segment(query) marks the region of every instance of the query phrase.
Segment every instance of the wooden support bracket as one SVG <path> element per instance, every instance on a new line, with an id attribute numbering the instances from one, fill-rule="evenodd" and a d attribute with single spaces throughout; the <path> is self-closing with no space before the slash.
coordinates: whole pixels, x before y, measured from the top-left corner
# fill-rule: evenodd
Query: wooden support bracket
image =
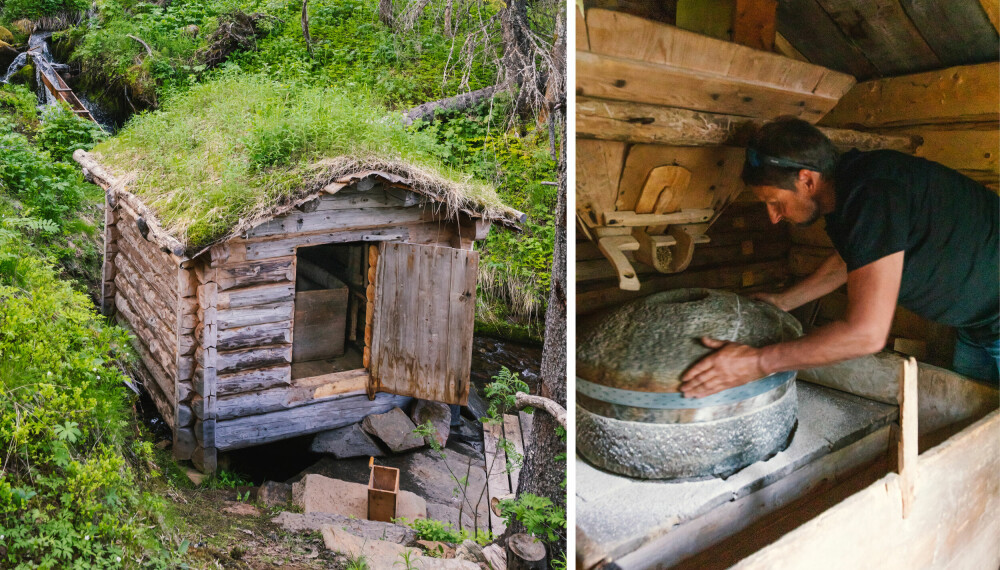
<path id="1" fill-rule="evenodd" d="M 613 266 L 618 275 L 620 288 L 629 291 L 638 291 L 640 287 L 636 272 L 628 258 L 624 255 L 623 251 L 636 251 L 639 247 L 638 241 L 630 235 L 601 237 L 598 241 L 598 248 Z"/>
<path id="2" fill-rule="evenodd" d="M 900 374 L 899 389 L 899 416 L 898 469 L 900 483 L 902 506 L 902 517 L 906 520 L 912 510 L 915 494 L 915 482 L 917 477 L 918 459 L 918 409 L 917 382 L 918 370 L 916 358 L 911 357 L 902 363 Z"/>

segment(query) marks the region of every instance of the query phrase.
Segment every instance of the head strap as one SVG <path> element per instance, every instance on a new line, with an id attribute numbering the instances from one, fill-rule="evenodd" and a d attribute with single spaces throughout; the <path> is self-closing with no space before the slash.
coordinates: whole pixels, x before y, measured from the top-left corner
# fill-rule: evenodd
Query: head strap
<path id="1" fill-rule="evenodd" d="M 762 154 L 752 147 L 746 148 L 746 163 L 751 167 L 757 168 L 763 165 L 767 165 L 781 168 L 798 169 L 804 169 L 817 172 L 821 172 L 821 170 L 815 166 L 782 158 L 774 157 Z"/>

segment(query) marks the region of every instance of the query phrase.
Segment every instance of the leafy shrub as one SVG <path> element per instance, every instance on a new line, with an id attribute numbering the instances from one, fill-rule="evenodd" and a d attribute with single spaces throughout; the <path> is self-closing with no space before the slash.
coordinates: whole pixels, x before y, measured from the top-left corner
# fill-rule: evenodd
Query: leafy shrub
<path id="1" fill-rule="evenodd" d="M 90 4 L 90 0 L 4 0 L 2 16 L 5 21 L 11 21 L 23 18 L 36 19 L 57 14 L 63 12 L 74 12 L 86 10 Z"/>
<path id="2" fill-rule="evenodd" d="M 411 521 L 404 518 L 393 521 L 399 524 L 404 524 L 414 529 L 419 540 L 435 541 L 455 544 L 471 539 L 483 546 L 487 545 L 493 541 L 494 537 L 491 532 L 484 530 L 477 530 L 474 537 L 468 530 L 455 530 L 451 524 L 432 519 L 416 519 Z"/>
<path id="3" fill-rule="evenodd" d="M 131 440 L 128 400 L 118 362 L 128 357 L 126 332 L 106 324 L 94 312 L 88 299 L 57 278 L 51 266 L 20 242 L 0 237 L 0 447 L 5 471 L 0 478 L 0 566 L 16 568 L 130 568 L 155 557 L 164 568 L 169 555 L 163 552 L 150 528 L 161 503 L 138 490 L 135 465 L 142 465 L 151 455 L 152 445 Z"/>
<path id="4" fill-rule="evenodd" d="M 565 509 L 552 503 L 548 497 L 541 497 L 528 493 L 523 493 L 515 500 L 501 500 L 499 504 L 502 515 L 509 526 L 515 519 L 522 523 L 529 534 L 549 542 L 554 541 L 565 534 L 566 518 Z"/>
<path id="5" fill-rule="evenodd" d="M 37 135 L 36 141 L 41 148 L 48 151 L 54 160 L 66 162 L 71 162 L 73 152 L 79 149 L 90 150 L 96 144 L 104 139 L 106 135 L 100 126 L 92 121 L 78 117 L 66 104 L 62 104 L 47 107 L 43 115 L 42 123 Z"/>
<path id="6" fill-rule="evenodd" d="M 1 84 L 0 89 L 0 113 L 7 116 L 13 121 L 15 130 L 23 134 L 33 133 L 38 125 L 37 96 L 28 86 L 21 84 Z"/>

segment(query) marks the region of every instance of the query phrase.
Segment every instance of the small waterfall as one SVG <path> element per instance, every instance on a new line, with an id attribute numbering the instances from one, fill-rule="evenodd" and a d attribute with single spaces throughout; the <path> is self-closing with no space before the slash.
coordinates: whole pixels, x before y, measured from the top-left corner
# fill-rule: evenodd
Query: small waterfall
<path id="1" fill-rule="evenodd" d="M 6 73 L 0 82 L 4 83 L 8 83 L 11 76 L 26 65 L 28 54 L 27 52 L 19 53 L 8 68 Z"/>

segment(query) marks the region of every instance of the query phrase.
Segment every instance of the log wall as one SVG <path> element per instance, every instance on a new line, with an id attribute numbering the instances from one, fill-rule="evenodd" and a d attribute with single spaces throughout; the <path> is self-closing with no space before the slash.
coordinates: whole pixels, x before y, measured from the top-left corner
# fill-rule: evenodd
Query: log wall
<path id="1" fill-rule="evenodd" d="M 137 216 L 126 206 L 118 204 L 105 215 L 110 223 L 105 233 L 111 238 L 105 249 L 104 284 L 105 301 L 112 299 L 118 321 L 129 328 L 134 334 L 133 346 L 140 357 L 144 385 L 164 419 L 176 432 L 190 422 L 190 412 L 177 406 L 190 396 L 190 382 L 178 381 L 187 371 L 182 354 L 193 352 L 194 308 L 190 303 L 178 302 L 182 289 L 175 258 L 144 238 L 137 224 Z"/>

